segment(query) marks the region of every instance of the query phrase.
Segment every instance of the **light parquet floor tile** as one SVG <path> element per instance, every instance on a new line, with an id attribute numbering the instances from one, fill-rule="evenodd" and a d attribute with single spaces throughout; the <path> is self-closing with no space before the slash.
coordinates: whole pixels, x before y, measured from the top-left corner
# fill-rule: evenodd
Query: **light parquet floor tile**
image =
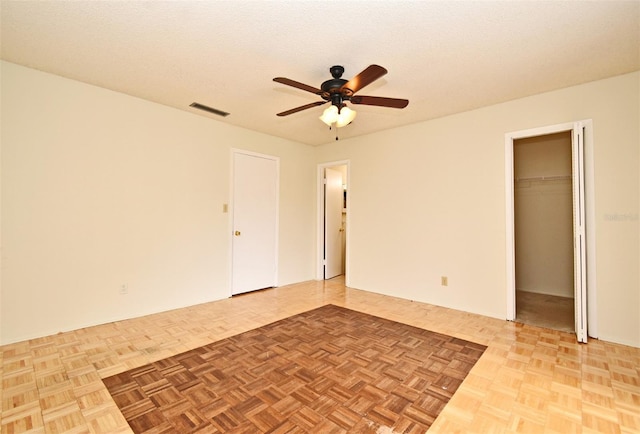
<path id="1" fill-rule="evenodd" d="M 487 349 L 430 428 L 429 433 L 517 433 L 534 432 L 567 433 L 639 433 L 640 426 L 640 349 L 594 340 L 585 345 L 576 343 L 573 334 L 494 319 L 417 302 L 346 288 L 341 278 L 321 282 L 313 281 L 271 289 L 187 308 L 67 332 L 0 347 L 1 429 L 3 434 L 27 432 L 131 433 L 130 428 L 103 384 L 102 379 L 328 304 L 332 304 L 485 345 Z M 267 428 L 283 418 L 291 423 L 290 428 L 321 425 L 327 432 L 376 432 L 372 427 L 357 421 L 357 410 L 367 405 L 365 393 L 349 407 L 339 406 L 325 419 L 308 407 L 271 408 L 267 411 L 258 407 L 245 409 L 255 425 Z M 406 419 L 395 422 L 407 432 L 417 432 L 413 421 L 425 416 L 416 410 Z M 227 403 L 211 402 L 204 417 L 216 417 Z M 336 403 L 350 398 L 344 388 L 336 387 L 329 394 Z M 349 376 L 349 368 L 333 381 L 360 381 Z M 304 352 L 306 347 L 301 343 L 299 360 L 312 363 Z M 381 409 L 375 416 L 382 422 L 392 417 Z M 261 396 L 266 400 L 272 391 L 263 389 Z M 374 386 L 383 393 L 387 385 L 382 383 Z M 233 421 L 219 419 L 220 428 Z M 367 375 L 364 370 L 354 368 L 361 377 Z M 332 400 L 317 405 L 332 406 Z M 235 399 L 231 389 L 227 400 Z M 278 432 L 286 432 L 286 422 Z M 371 397 L 377 396 L 375 390 L 370 390 Z"/>

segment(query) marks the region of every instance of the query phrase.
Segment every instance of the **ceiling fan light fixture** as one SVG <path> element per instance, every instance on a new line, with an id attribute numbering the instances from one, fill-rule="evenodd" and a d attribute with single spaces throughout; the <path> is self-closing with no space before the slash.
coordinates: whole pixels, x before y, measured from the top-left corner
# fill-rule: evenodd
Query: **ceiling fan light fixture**
<path id="1" fill-rule="evenodd" d="M 333 123 L 338 128 L 344 127 L 352 122 L 355 118 L 357 113 L 353 110 L 348 107 L 344 106 L 339 109 L 336 105 L 332 105 L 324 110 L 323 114 L 318 118 L 331 127 Z"/>
<path id="2" fill-rule="evenodd" d="M 336 122 L 336 127 L 339 128 L 343 127 L 351 123 L 355 118 L 357 114 L 356 112 L 348 107 L 343 107 L 340 111 L 338 118 Z"/>
<path id="3" fill-rule="evenodd" d="M 335 105 L 331 105 L 331 106 L 324 110 L 323 114 L 321 115 L 319 119 L 329 126 L 338 121 L 339 113 L 338 114 L 338 109 Z"/>

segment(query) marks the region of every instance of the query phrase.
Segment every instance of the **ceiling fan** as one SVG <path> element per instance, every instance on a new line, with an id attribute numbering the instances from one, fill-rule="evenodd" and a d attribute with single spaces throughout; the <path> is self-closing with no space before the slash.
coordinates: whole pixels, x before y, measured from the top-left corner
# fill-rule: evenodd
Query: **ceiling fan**
<path id="1" fill-rule="evenodd" d="M 409 101 L 404 99 L 358 95 L 353 95 L 358 91 L 386 74 L 388 70 L 378 65 L 370 65 L 350 80 L 343 79 L 344 67 L 336 65 L 329 69 L 333 78 L 323 82 L 319 89 L 284 77 L 275 77 L 273 81 L 290 86 L 319 95 L 322 100 L 291 109 L 277 114 L 277 116 L 286 116 L 330 102 L 331 106 L 325 110 L 320 119 L 330 126 L 335 123 L 336 127 L 341 127 L 349 124 L 355 117 L 355 112 L 346 106 L 347 101 L 353 104 L 369 105 L 401 109 L 407 106 Z"/>

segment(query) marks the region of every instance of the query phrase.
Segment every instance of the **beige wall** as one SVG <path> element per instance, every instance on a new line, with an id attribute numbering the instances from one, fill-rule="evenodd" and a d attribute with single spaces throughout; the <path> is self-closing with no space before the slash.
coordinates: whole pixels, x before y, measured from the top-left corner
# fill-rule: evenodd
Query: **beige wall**
<path id="1" fill-rule="evenodd" d="M 1 339 L 3 343 L 229 297 L 230 215 L 222 212 L 223 203 L 229 203 L 231 147 L 278 156 L 280 160 L 280 226 L 288 230 L 279 232 L 279 285 L 313 279 L 315 251 L 315 164 L 311 147 L 230 126 L 223 123 L 92 86 L 2 62 L 2 250 Z M 128 284 L 128 295 L 119 294 L 120 285 Z"/>
<path id="2" fill-rule="evenodd" d="M 227 297 L 229 293 L 229 221 L 221 206 L 229 201 L 230 147 L 281 156 L 280 226 L 288 229 L 280 233 L 280 285 L 312 278 L 315 265 L 315 164 L 350 159 L 350 282 L 355 287 L 501 318 L 506 315 L 505 180 L 504 134 L 508 132 L 584 119 L 593 119 L 594 138 L 596 233 L 599 336 L 603 339 L 640 346 L 640 303 L 638 207 L 640 200 L 639 164 L 640 73 L 630 74 L 361 137 L 341 140 L 315 149 L 292 142 L 232 127 L 220 122 L 3 62 L 2 67 L 2 196 L 2 234 L 1 339 L 2 343 Z M 117 294 L 122 282 L 130 285 L 127 296 Z M 449 287 L 440 287 L 441 275 L 449 276 Z M 365 107 L 361 108 L 359 122 L 367 119 Z"/>
<path id="3" fill-rule="evenodd" d="M 595 200 L 595 225 L 597 249 L 597 316 L 600 339 L 640 346 L 640 304 L 638 207 L 639 201 L 639 87 L 640 73 L 625 75 L 539 95 L 353 139 L 345 132 L 340 141 L 322 146 L 318 156 L 320 162 L 350 159 L 350 283 L 355 287 L 501 318 L 506 318 L 505 133 L 587 119 L 593 119 L 594 140 Z M 439 286 L 442 275 L 449 277 L 449 287 Z M 367 114 L 361 109 L 358 120 L 363 121 Z"/>
<path id="4" fill-rule="evenodd" d="M 516 286 L 517 290 L 567 297 L 574 297 L 573 266 L 573 226 L 572 155 L 571 132 L 567 132 L 515 140 L 514 145 L 514 204 L 515 226 Z"/>

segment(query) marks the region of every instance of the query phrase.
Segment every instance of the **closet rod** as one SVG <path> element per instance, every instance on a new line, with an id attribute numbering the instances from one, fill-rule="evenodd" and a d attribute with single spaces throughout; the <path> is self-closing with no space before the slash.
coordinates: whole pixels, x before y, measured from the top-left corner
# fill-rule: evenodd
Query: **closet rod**
<path id="1" fill-rule="evenodd" d="M 569 180 L 571 179 L 571 175 L 559 175 L 555 176 L 544 176 L 534 177 L 520 178 L 516 178 L 516 182 L 535 181 L 550 181 L 565 180 Z"/>

